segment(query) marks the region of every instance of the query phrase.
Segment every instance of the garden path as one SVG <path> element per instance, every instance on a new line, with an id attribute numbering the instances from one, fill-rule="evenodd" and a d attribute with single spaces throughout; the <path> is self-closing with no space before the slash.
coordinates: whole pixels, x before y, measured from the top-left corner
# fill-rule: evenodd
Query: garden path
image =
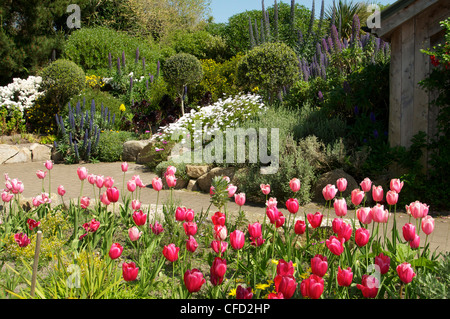
<path id="1" fill-rule="evenodd" d="M 80 183 L 76 171 L 79 166 L 87 167 L 88 173 L 113 177 L 117 188 L 122 191 L 124 174 L 121 170 L 121 162 L 116 163 L 76 164 L 77 165 L 55 164 L 51 172 L 51 181 L 52 193 L 56 194 L 56 190 L 59 185 L 63 185 L 66 190 L 65 200 L 78 197 L 80 193 Z M 35 174 L 37 170 L 45 170 L 43 163 L 37 162 L 30 163 L 8 164 L 0 164 L 0 173 L 2 177 L 7 172 L 9 177 L 21 180 L 24 184 L 23 198 L 29 198 L 39 195 L 42 189 L 42 184 Z M 432 251 L 445 252 L 450 250 L 450 219 L 448 214 L 440 215 L 434 212 L 430 212 L 435 219 L 435 229 L 428 239 Z M 156 204 L 157 192 L 151 189 L 151 181 L 156 174 L 148 170 L 145 165 L 140 165 L 133 163 L 129 163 L 129 167 L 125 175 L 125 183 L 135 175 L 139 175 L 144 183 L 150 186 L 142 190 L 140 199 L 143 204 Z M 183 190 L 175 190 L 173 194 L 176 201 L 198 213 L 202 210 L 206 210 L 210 203 L 208 194 Z M 258 221 L 262 223 L 264 218 L 264 207 L 260 205 L 247 204 L 242 207 L 249 222 Z M 311 203 L 300 208 L 295 218 L 304 219 L 304 212 L 311 213 L 318 211 L 322 212 L 325 220 L 327 213 L 327 207 Z M 408 222 L 408 217 L 404 211 L 397 213 L 397 227 L 401 233 L 401 227 Z M 93 188 L 86 180 L 83 190 L 83 195 L 94 199 Z M 231 200 L 227 205 L 228 211 L 234 217 L 238 215 L 239 207 Z M 160 194 L 159 203 L 163 203 L 168 199 L 170 192 L 163 189 Z M 349 210 L 346 218 L 350 219 L 354 218 L 355 210 Z M 336 217 L 332 208 L 329 213 L 330 221 Z M 48 193 L 48 174 L 43 185 Z M 280 209 L 287 218 L 289 213 L 284 207 Z M 213 205 L 210 210 L 210 216 L 215 213 L 216 209 Z M 425 241 L 425 237 L 421 231 L 421 246 Z M 58 204 L 61 199 L 54 194 L 54 198 L 58 198 Z M 392 216 L 388 221 L 392 224 Z M 392 228 L 390 223 L 388 229 Z"/>

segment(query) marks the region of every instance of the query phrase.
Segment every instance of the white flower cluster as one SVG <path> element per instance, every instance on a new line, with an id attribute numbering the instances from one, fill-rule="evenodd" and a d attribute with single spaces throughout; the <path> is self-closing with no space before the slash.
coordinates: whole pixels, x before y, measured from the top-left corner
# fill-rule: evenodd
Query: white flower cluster
<path id="1" fill-rule="evenodd" d="M 170 140 L 173 134 L 177 135 L 184 131 L 192 134 L 192 138 L 197 138 L 208 139 L 213 137 L 217 132 L 225 132 L 227 128 L 232 128 L 237 127 L 240 123 L 266 109 L 261 97 L 255 94 L 242 94 L 242 93 L 233 97 L 229 97 L 225 100 L 219 99 L 216 103 L 201 108 L 197 111 L 193 109 L 190 113 L 187 113 L 176 122 L 160 128 L 157 134 L 152 137 L 152 141 L 157 140 L 163 141 Z"/>
<path id="2" fill-rule="evenodd" d="M 22 112 L 26 109 L 34 105 L 35 100 L 39 97 L 45 93 L 40 90 L 42 78 L 38 76 L 30 76 L 26 79 L 14 78 L 13 82 L 4 87 L 0 87 L 0 106 L 5 106 L 8 108 L 15 107 Z"/>

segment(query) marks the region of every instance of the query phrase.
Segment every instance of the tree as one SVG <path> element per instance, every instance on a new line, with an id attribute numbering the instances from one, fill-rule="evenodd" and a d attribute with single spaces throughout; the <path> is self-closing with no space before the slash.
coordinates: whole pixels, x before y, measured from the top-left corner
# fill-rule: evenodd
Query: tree
<path id="1" fill-rule="evenodd" d="M 283 87 L 292 85 L 298 79 L 299 71 L 298 59 L 294 51 L 284 43 L 280 42 L 266 43 L 255 48 L 249 51 L 247 55 L 242 59 L 238 65 L 238 77 L 242 84 L 248 83 L 261 88 L 268 94 L 271 101 L 276 94 L 281 100 Z"/>
<path id="2" fill-rule="evenodd" d="M 168 84 L 173 86 L 175 89 L 179 98 L 181 99 L 181 107 L 182 115 L 184 115 L 184 99 L 183 99 L 185 88 L 189 85 L 193 84 L 200 81 L 203 76 L 203 71 L 202 66 L 199 60 L 194 56 L 190 54 L 184 53 L 179 53 L 167 59 L 164 65 L 163 71 L 163 75 L 164 79 Z"/>

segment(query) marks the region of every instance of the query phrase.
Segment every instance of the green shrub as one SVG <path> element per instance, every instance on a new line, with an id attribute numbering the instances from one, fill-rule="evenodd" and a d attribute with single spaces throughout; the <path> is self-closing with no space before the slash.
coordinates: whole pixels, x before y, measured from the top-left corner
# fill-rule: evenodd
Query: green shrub
<path id="1" fill-rule="evenodd" d="M 28 131 L 40 134 L 55 134 L 57 129 L 57 125 L 55 121 L 55 115 L 59 112 L 60 108 L 51 98 L 49 95 L 45 95 L 38 98 L 33 106 L 29 108 L 24 111 L 24 117 L 26 118 Z"/>
<path id="2" fill-rule="evenodd" d="M 23 133 L 26 131 L 25 120 L 22 113 L 19 109 L 14 107 L 10 107 L 0 106 L 0 135 L 10 135 L 14 133 Z"/>
<path id="3" fill-rule="evenodd" d="M 83 103 L 89 107 L 94 99 L 95 103 L 95 107 L 97 112 L 101 112 L 101 105 L 108 108 L 111 112 L 111 114 L 115 114 L 118 120 L 121 114 L 120 105 L 125 102 L 120 99 L 107 92 L 94 89 L 90 88 L 86 88 L 78 94 L 72 97 L 69 102 L 71 106 L 75 106 L 79 101 L 82 106 Z M 65 108 L 61 111 L 61 115 L 67 114 L 69 108 Z"/>
<path id="4" fill-rule="evenodd" d="M 122 157 L 123 149 L 123 143 L 127 141 L 132 140 L 135 136 L 132 132 L 116 131 L 106 131 L 101 133 L 97 149 L 94 155 L 96 159 L 102 162 L 113 162 L 120 161 Z"/>
<path id="5" fill-rule="evenodd" d="M 164 161 L 159 163 L 155 168 L 155 172 L 159 177 L 164 178 L 164 174 L 166 171 L 168 166 L 173 166 L 177 169 L 175 175 L 178 178 L 185 179 L 183 180 L 188 180 L 189 178 L 186 171 L 186 164 L 182 162 L 181 163 L 175 162 L 171 160 L 167 160 L 169 161 Z"/>
<path id="6" fill-rule="evenodd" d="M 43 70 L 41 74 L 42 78 L 41 88 L 46 91 L 47 97 L 61 108 L 71 97 L 79 93 L 83 89 L 85 88 L 85 73 L 80 67 L 73 62 L 68 60 L 60 59 L 55 61 L 45 68 Z"/>

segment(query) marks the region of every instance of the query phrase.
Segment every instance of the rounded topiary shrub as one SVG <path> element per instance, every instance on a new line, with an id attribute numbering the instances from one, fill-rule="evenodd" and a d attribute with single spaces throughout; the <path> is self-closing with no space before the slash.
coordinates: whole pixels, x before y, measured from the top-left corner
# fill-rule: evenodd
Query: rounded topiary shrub
<path id="1" fill-rule="evenodd" d="M 42 87 L 46 92 L 47 96 L 56 104 L 60 107 L 63 105 L 73 96 L 80 93 L 85 87 L 85 74 L 83 70 L 72 61 L 61 59 L 55 61 L 42 70 L 41 77 L 42 75 Z"/>

